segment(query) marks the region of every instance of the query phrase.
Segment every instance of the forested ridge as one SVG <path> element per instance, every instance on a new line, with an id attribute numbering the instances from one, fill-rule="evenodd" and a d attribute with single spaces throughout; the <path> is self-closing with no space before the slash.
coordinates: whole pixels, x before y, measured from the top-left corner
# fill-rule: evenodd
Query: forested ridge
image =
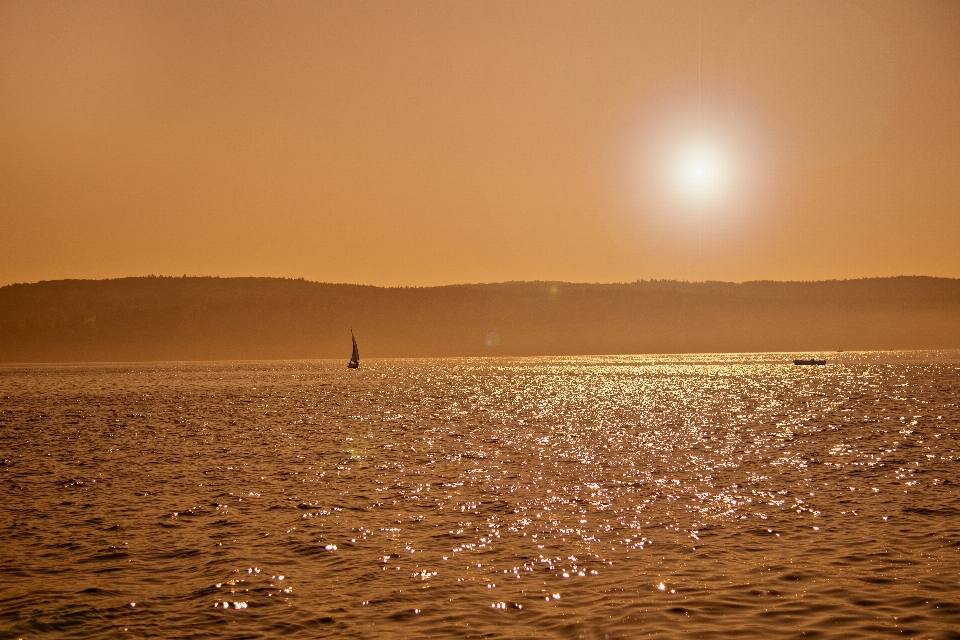
<path id="1" fill-rule="evenodd" d="M 0 362 L 30 362 L 348 358 L 351 327 L 355 330 L 363 357 L 403 357 L 789 351 L 960 348 L 960 279 L 905 277 L 813 282 L 709 282 L 643 281 L 621 284 L 576 284 L 556 282 L 519 282 L 412 288 L 389 288 L 272 278 L 148 277 L 102 280 L 62 280 L 0 287 Z"/>

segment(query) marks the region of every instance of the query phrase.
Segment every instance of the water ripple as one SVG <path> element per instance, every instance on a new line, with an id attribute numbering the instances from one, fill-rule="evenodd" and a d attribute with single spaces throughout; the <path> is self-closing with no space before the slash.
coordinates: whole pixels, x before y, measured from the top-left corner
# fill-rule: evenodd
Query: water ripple
<path id="1" fill-rule="evenodd" d="M 956 637 L 960 616 L 955 596 L 960 585 L 960 465 L 960 354 L 953 352 L 841 354 L 824 367 L 794 367 L 787 355 L 755 355 L 370 361 L 354 372 L 334 362 L 289 362 L 0 367 L 0 476 L 9 491 L 0 518 L 0 630 L 4 636 L 102 636 L 123 632 L 164 637 L 375 636 L 579 637 L 716 636 Z"/>

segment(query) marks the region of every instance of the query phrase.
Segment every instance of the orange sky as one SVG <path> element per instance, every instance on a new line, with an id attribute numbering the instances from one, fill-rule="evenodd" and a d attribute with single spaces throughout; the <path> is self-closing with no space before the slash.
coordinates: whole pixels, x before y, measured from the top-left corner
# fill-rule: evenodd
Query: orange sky
<path id="1" fill-rule="evenodd" d="M 960 2 L 629 1 L 625 2 L 458 1 L 454 2 L 33 2 L 0 1 L 0 284 L 62 278 L 100 278 L 133 275 L 264 275 L 387 285 L 416 285 L 513 280 L 628 281 L 639 279 L 820 279 L 912 274 L 960 277 Z M 678 153 L 709 137 L 723 175 L 718 193 L 696 201 L 675 178 Z"/>

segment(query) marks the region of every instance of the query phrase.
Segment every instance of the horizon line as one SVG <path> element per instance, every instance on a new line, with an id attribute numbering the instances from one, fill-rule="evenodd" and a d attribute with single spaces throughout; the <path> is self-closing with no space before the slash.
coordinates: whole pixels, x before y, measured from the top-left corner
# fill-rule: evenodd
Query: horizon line
<path id="1" fill-rule="evenodd" d="M 685 352 L 631 353 L 524 355 L 501 355 L 445 356 L 397 356 L 365 357 L 364 362 L 406 361 L 412 360 L 520 360 L 582 358 L 651 358 L 713 356 L 774 356 L 779 355 L 790 356 L 801 355 L 894 354 L 933 353 L 960 352 L 958 348 L 935 348 L 931 349 L 869 349 L 836 351 L 820 349 L 789 351 L 719 351 Z M 241 358 L 148 360 L 56 361 L 45 360 L 41 361 L 6 362 L 0 361 L 0 368 L 4 367 L 122 365 L 229 363 L 306 362 L 325 362 L 329 361 L 342 363 L 343 357 L 331 357 L 329 358 L 291 358 L 245 359 Z M 785 361 L 781 364 L 793 364 Z"/>
<path id="2" fill-rule="evenodd" d="M 519 284 L 535 284 L 593 286 L 621 286 L 645 283 L 668 283 L 694 285 L 717 284 L 736 285 L 758 283 L 808 284 L 838 282 L 854 282 L 867 280 L 922 279 L 947 280 L 960 280 L 960 277 L 934 276 L 921 274 L 888 276 L 867 276 L 856 278 L 832 278 L 812 280 L 778 280 L 772 279 L 734 280 L 701 280 L 661 279 L 653 278 L 628 281 L 605 281 L 529 280 L 512 280 L 477 282 L 467 282 L 427 285 L 382 285 L 362 283 L 309 280 L 304 277 L 272 276 L 170 275 L 148 274 L 100 278 L 70 278 L 48 279 L 26 282 L 16 282 L 0 285 L 0 289 L 17 286 L 28 286 L 49 283 L 74 282 L 104 282 L 141 279 L 165 279 L 172 280 L 195 279 L 224 280 L 272 280 L 302 282 L 322 285 L 367 287 L 383 289 L 426 289 L 467 286 L 485 286 Z"/>

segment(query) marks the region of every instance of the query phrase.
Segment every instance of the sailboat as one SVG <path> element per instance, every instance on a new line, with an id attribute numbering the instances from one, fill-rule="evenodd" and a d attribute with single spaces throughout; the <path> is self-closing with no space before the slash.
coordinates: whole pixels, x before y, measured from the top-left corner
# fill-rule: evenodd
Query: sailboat
<path id="1" fill-rule="evenodd" d="M 359 354 L 357 342 L 351 328 L 352 348 L 352 353 L 351 358 L 347 366 L 348 368 L 355 369 L 359 367 Z"/>

